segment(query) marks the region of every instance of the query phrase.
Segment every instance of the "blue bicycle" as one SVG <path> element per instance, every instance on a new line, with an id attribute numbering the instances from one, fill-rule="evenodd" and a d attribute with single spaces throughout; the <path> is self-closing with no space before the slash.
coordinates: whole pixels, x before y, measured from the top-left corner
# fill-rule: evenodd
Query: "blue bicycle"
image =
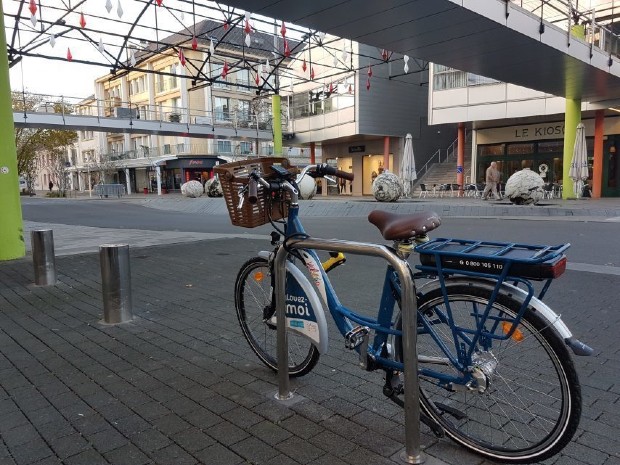
<path id="1" fill-rule="evenodd" d="M 417 347 L 422 419 L 438 437 L 445 434 L 472 451 L 493 460 L 514 463 L 538 462 L 554 455 L 570 441 L 578 425 L 582 408 L 579 380 L 570 353 L 589 356 L 593 350 L 573 337 L 564 323 L 542 300 L 552 281 L 565 271 L 567 245 L 551 246 L 448 239 L 429 240 L 427 233 L 437 228 L 442 221 L 432 212 L 404 216 L 377 210 L 368 216 L 386 240 L 393 241 L 393 253 L 404 260 L 414 251 L 419 254 L 421 264 L 410 275 L 417 285 Z M 286 306 L 290 377 L 308 374 L 327 350 L 326 306 L 344 339 L 346 348 L 359 352 L 361 366 L 368 371 L 383 370 L 385 379 L 383 394 L 401 406 L 404 390 L 400 295 L 401 283 L 393 268 L 388 264 L 377 318 L 366 317 L 340 303 L 326 273 L 346 260 L 342 254 L 334 254 L 322 264 L 315 250 L 292 250 L 286 265 Z M 233 224 L 251 228 L 269 222 L 273 225 L 272 242 L 276 251 L 307 235 L 300 221 L 297 184 L 303 176 L 322 177 L 329 175 L 352 180 L 352 174 L 340 172 L 327 165 L 309 165 L 297 177 L 286 159 L 262 158 L 220 165 L 217 169 Z M 244 335 L 261 362 L 277 371 L 276 324 L 273 259 L 275 251 L 264 251 L 240 268 L 235 285 L 235 308 Z M 533 281 L 543 282 L 542 290 L 535 296 Z"/>

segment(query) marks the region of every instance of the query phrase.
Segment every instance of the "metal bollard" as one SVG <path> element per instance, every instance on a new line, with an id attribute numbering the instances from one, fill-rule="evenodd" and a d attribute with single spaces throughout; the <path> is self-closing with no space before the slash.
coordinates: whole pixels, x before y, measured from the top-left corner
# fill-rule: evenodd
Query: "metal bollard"
<path id="1" fill-rule="evenodd" d="M 129 253 L 129 244 L 105 244 L 100 246 L 100 261 L 102 281 L 102 287 L 104 314 L 104 323 L 111 324 L 123 323 L 132 320 L 132 307 L 131 284 Z"/>
<path id="2" fill-rule="evenodd" d="M 56 284 L 57 280 L 54 249 L 53 234 L 53 230 L 35 230 L 31 231 L 31 241 L 35 280 L 35 284 L 41 286 L 52 285 Z"/>

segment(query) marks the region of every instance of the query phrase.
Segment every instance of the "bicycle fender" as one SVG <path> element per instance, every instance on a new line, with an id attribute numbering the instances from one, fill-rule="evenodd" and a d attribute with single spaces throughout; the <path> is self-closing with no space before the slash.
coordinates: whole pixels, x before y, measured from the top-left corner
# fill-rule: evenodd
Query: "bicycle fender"
<path id="1" fill-rule="evenodd" d="M 326 318 L 322 303 L 313 286 L 299 268 L 288 260 L 286 266 L 287 275 L 286 282 L 286 329 L 306 338 L 316 347 L 320 354 L 328 353 L 328 330 Z M 267 251 L 260 251 L 259 257 L 270 260 L 272 253 Z"/>
<path id="2" fill-rule="evenodd" d="M 549 306 L 534 296 L 533 295 L 528 305 L 550 324 L 550 325 L 562 338 L 575 355 L 588 356 L 593 353 L 593 349 L 584 343 L 575 338 L 567 326 L 561 319 L 561 315 L 556 314 Z M 496 282 L 482 278 L 475 278 L 463 279 L 458 278 L 452 279 L 448 282 L 463 285 L 473 284 L 480 287 L 483 287 L 491 291 L 495 288 Z M 501 292 L 514 298 L 523 304 L 528 295 L 526 291 L 509 283 L 502 283 Z M 418 291 L 424 294 L 424 288 L 431 290 L 442 287 L 437 280 L 425 284 Z"/>

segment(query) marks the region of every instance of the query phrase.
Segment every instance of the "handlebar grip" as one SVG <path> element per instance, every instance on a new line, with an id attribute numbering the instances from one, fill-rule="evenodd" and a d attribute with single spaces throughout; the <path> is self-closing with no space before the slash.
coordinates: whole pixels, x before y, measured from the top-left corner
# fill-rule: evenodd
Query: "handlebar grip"
<path id="1" fill-rule="evenodd" d="M 256 204 L 258 200 L 257 195 L 257 188 L 258 190 L 257 181 L 252 177 L 250 177 L 248 187 L 248 200 L 250 204 Z"/>
<path id="2" fill-rule="evenodd" d="M 335 176 L 349 181 L 353 181 L 354 179 L 354 174 L 351 172 L 346 172 L 339 170 L 337 170 Z"/>
<path id="3" fill-rule="evenodd" d="M 337 169 L 325 163 L 317 165 L 316 170 L 317 176 L 321 176 L 329 175 L 334 176 L 348 180 L 353 182 L 354 178 L 353 173 L 345 172 Z"/>

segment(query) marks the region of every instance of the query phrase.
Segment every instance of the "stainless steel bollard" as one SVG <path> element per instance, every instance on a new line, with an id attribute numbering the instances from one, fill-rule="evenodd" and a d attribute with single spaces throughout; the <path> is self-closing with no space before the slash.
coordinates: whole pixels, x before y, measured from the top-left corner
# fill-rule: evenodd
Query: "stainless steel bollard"
<path id="1" fill-rule="evenodd" d="M 35 230 L 31 231 L 31 241 L 35 280 L 35 284 L 41 286 L 52 285 L 56 284 L 57 280 L 54 249 L 53 234 L 53 230 Z"/>
<path id="2" fill-rule="evenodd" d="M 132 320 L 132 307 L 131 284 L 129 253 L 129 244 L 105 244 L 100 246 L 100 261 L 102 281 L 102 287 L 104 314 L 104 323 L 111 324 L 123 323 Z"/>

